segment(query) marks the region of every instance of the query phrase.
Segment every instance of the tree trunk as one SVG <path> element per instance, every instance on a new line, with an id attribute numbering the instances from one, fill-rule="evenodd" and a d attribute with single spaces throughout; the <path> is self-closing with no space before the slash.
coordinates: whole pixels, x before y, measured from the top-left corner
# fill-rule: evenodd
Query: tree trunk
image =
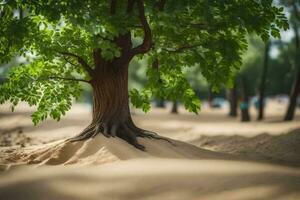
<path id="1" fill-rule="evenodd" d="M 164 108 L 166 107 L 165 104 L 165 100 L 163 99 L 157 98 L 155 102 L 156 102 L 156 107 L 160 108 Z M 158 75 L 159 73 L 159 62 L 157 58 L 155 59 L 154 60 L 152 64 L 152 69 L 156 71 L 157 71 Z M 161 84 L 163 84 L 163 83 L 160 77 L 159 78 L 158 82 Z"/>
<path id="2" fill-rule="evenodd" d="M 114 71 L 112 67 L 107 67 L 103 72 L 105 73 L 99 73 L 96 77 L 92 79 L 91 83 L 93 90 L 93 103 L 94 101 L 93 110 L 93 123 L 99 124 L 100 123 L 105 124 L 109 127 L 113 125 L 129 123 L 131 120 L 129 108 L 128 93 L 127 85 L 128 81 L 128 66 L 122 66 L 119 71 Z"/>
<path id="3" fill-rule="evenodd" d="M 157 108 L 165 108 L 165 101 L 162 99 L 157 99 L 156 102 L 156 104 L 155 104 Z"/>
<path id="4" fill-rule="evenodd" d="M 233 88 L 229 89 L 229 93 L 228 96 L 230 109 L 229 114 L 229 116 L 234 117 L 238 116 L 237 115 L 237 104 L 238 106 L 237 97 L 237 91 L 236 84 L 235 82 Z"/>
<path id="5" fill-rule="evenodd" d="M 102 134 L 107 137 L 114 137 L 116 136 L 123 139 L 134 146 L 139 149 L 144 150 L 144 146 L 139 144 L 136 137 L 148 137 L 162 139 L 153 133 L 136 127 L 132 120 L 129 107 L 128 86 L 128 63 L 124 66 L 122 66 L 117 69 L 112 66 L 106 66 L 92 78 L 91 83 L 93 91 L 93 111 L 91 124 L 76 137 L 71 139 L 71 141 L 78 141 L 94 137 L 98 134 Z"/>
<path id="6" fill-rule="evenodd" d="M 290 121 L 293 120 L 295 112 L 295 111 L 297 104 L 297 98 L 300 93 L 300 71 L 298 68 L 298 71 L 293 88 L 291 93 L 289 102 L 288 109 L 285 116 L 284 120 L 286 121 Z"/>
<path id="7" fill-rule="evenodd" d="M 208 104 L 210 108 L 214 107 L 212 106 L 213 96 L 212 88 L 210 85 L 208 88 Z"/>
<path id="8" fill-rule="evenodd" d="M 173 102 L 172 105 L 171 113 L 174 114 L 178 114 L 178 101 L 177 100 Z"/>
<path id="9" fill-rule="evenodd" d="M 296 107 L 298 94 L 300 93 L 300 41 L 298 27 L 296 23 L 294 25 L 295 39 L 296 51 L 295 60 L 295 64 L 297 69 L 297 73 L 293 87 L 291 92 L 290 99 L 287 111 L 284 119 L 285 121 L 289 121 L 293 120 Z"/>
<path id="10" fill-rule="evenodd" d="M 267 73 L 268 68 L 269 56 L 268 57 L 270 47 L 270 43 L 269 41 L 266 45 L 265 50 L 263 70 L 261 80 L 259 91 L 258 108 L 258 115 L 257 120 L 262 120 L 264 117 L 264 107 L 265 89 L 265 85 Z"/>
<path id="11" fill-rule="evenodd" d="M 241 83 L 242 89 L 241 87 L 242 93 L 242 101 L 240 105 L 241 113 L 241 120 L 242 122 L 246 122 L 250 121 L 249 108 L 249 100 L 247 84 L 244 76 L 242 75 L 241 79 Z"/>

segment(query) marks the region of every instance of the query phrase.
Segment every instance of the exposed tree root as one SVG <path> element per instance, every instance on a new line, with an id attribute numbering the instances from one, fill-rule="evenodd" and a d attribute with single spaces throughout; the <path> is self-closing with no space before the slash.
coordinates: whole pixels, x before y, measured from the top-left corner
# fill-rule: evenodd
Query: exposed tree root
<path id="1" fill-rule="evenodd" d="M 139 144 L 137 139 L 138 137 L 145 138 L 153 139 L 164 140 L 174 145 L 171 141 L 166 138 L 162 137 L 157 134 L 153 132 L 141 129 L 137 127 L 132 123 L 125 123 L 115 124 L 111 125 L 107 123 L 100 123 L 96 124 L 91 124 L 78 135 L 74 137 L 69 139 L 69 141 L 73 142 L 85 140 L 90 138 L 94 138 L 97 134 L 102 134 L 107 137 L 118 137 L 126 141 L 138 149 L 145 151 L 145 147 L 143 145 Z"/>

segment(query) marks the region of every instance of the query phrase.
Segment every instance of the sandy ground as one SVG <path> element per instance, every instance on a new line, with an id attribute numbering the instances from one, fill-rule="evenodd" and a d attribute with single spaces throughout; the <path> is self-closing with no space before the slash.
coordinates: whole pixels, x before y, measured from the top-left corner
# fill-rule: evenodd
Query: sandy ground
<path id="1" fill-rule="evenodd" d="M 116 199 L 145 200 L 160 199 L 170 200 L 217 199 L 221 200 L 228 199 L 232 200 L 239 199 L 247 199 L 251 200 L 258 199 L 268 199 L 272 200 L 283 199 L 298 200 L 300 193 L 300 174 L 298 170 L 282 167 L 243 162 L 229 161 L 169 159 L 137 159 L 118 162 L 111 164 L 106 164 L 96 167 L 75 168 L 65 167 L 40 168 L 39 170 L 33 169 L 14 171 L 9 174 L 3 175 L 0 180 L 0 199 L 36 199 L 34 200 L 63 199 L 68 200 L 95 199 L 112 200 Z"/>
<path id="2" fill-rule="evenodd" d="M 163 140 L 139 139 L 146 148 L 146 152 L 139 151 L 119 138 L 108 139 L 103 136 L 98 136 L 93 140 L 74 143 L 70 143 L 63 140 L 80 132 L 90 122 L 90 108 L 83 104 L 76 104 L 66 117 L 59 122 L 48 120 L 36 127 L 32 126 L 30 115 L 33 110 L 25 106 L 20 106 L 14 113 L 10 113 L 8 105 L 0 106 L 0 167 L 3 171 L 0 175 L 0 199 L 132 199 L 300 199 L 300 113 L 298 108 L 295 121 L 289 122 L 281 122 L 282 114 L 285 110 L 285 105 L 274 102 L 270 102 L 267 107 L 266 120 L 262 122 L 239 123 L 239 119 L 227 117 L 227 108 L 219 109 L 209 109 L 204 104 L 202 112 L 198 115 L 192 115 L 180 109 L 180 115 L 170 115 L 167 109 L 155 109 L 146 115 L 134 110 L 133 119 L 140 127 L 154 131 L 165 137 L 172 138 L 171 143 Z M 255 111 L 251 109 L 252 118 L 255 118 Z"/>

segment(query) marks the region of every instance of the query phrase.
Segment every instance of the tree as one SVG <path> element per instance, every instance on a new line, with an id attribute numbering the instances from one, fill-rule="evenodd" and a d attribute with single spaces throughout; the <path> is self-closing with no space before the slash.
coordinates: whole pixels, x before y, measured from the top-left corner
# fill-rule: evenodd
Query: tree
<path id="1" fill-rule="evenodd" d="M 255 95 L 257 88 L 259 77 L 261 73 L 262 57 L 263 47 L 263 43 L 260 39 L 256 37 L 250 36 L 248 39 L 249 43 L 249 47 L 247 52 L 243 56 L 243 63 L 241 68 L 238 74 L 237 74 L 235 82 L 236 86 L 236 91 L 238 97 L 239 95 L 240 102 L 239 106 L 241 111 L 241 121 L 245 122 L 250 121 L 249 106 L 250 108 L 249 99 L 250 95 Z"/>
<path id="2" fill-rule="evenodd" d="M 247 42 L 245 37 L 247 33 L 256 33 L 266 41 L 270 35 L 279 37 L 279 28 L 289 28 L 282 8 L 275 7 L 270 0 L 262 1 L 245 0 L 241 1 L 225 0 L 188 0 L 184 1 L 166 0 L 150 1 L 136 0 L 122 1 L 118 0 L 104 1 L 90 0 L 84 1 L 66 0 L 20 1 L 8 0 L 1 3 L 0 39 L 0 62 L 8 62 L 12 56 L 32 54 L 36 56 L 28 64 L 15 67 L 8 77 L 9 81 L 1 87 L 1 93 L 0 102 L 11 101 L 15 106 L 20 101 L 26 101 L 32 106 L 37 106 L 36 112 L 31 116 L 35 124 L 49 117 L 59 120 L 66 111 L 70 109 L 72 99 L 78 97 L 80 90 L 80 82 L 90 84 L 93 91 L 93 118 L 91 124 L 77 136 L 70 140 L 75 141 L 91 138 L 98 134 L 102 134 L 108 137 L 113 136 L 118 136 L 138 148 L 144 150 L 143 146 L 138 143 L 137 137 L 158 137 L 148 132 L 136 127 L 131 118 L 129 107 L 128 80 L 128 70 L 129 62 L 134 58 L 146 58 L 150 67 L 155 62 L 159 63 L 159 69 L 148 68 L 147 73 L 148 82 L 143 90 L 139 91 L 135 89 L 130 91 L 130 98 L 133 105 L 146 111 L 150 110 L 150 99 L 154 96 L 173 100 L 177 99 L 190 111 L 197 113 L 200 107 L 198 99 L 184 75 L 183 69 L 198 64 L 204 77 L 208 80 L 213 89 L 217 90 L 220 85 L 225 84 L 230 85 L 233 73 L 241 64 L 241 54 L 247 47 Z M 19 8 L 27 12 L 25 17 L 16 18 L 13 11 Z M 133 38 L 137 43 L 133 43 Z"/>
<path id="3" fill-rule="evenodd" d="M 241 116 L 241 121 L 243 122 L 247 122 L 251 120 L 250 118 L 249 109 L 249 97 L 248 80 L 247 82 L 245 74 L 241 73 L 239 76 L 239 78 L 241 89 L 241 100 L 240 104 Z"/>
<path id="4" fill-rule="evenodd" d="M 178 114 L 178 102 L 176 99 L 173 103 L 172 101 L 172 106 L 171 113 L 174 114 Z"/>
<path id="5" fill-rule="evenodd" d="M 229 109 L 229 116 L 232 117 L 237 117 L 238 113 L 237 111 L 238 101 L 238 97 L 237 86 L 236 81 L 234 81 L 233 86 L 233 87 L 228 90 Z"/>
<path id="6" fill-rule="evenodd" d="M 295 78 L 295 72 L 294 65 L 292 64 L 294 61 L 295 49 L 293 39 L 289 42 L 275 41 L 272 42 L 272 46 L 273 46 L 279 50 L 279 55 L 274 58 L 270 57 L 270 64 L 269 66 L 267 83 L 273 83 L 271 84 L 266 84 L 268 85 L 268 89 L 266 91 L 266 95 L 287 94 L 289 94 L 293 84 L 293 82 Z"/>
<path id="7" fill-rule="evenodd" d="M 263 69 L 261 77 L 260 85 L 259 90 L 258 107 L 258 115 L 257 120 L 262 120 L 264 117 L 264 106 L 265 88 L 267 73 L 269 62 L 269 58 L 270 42 L 267 42 L 265 46 L 264 61 L 263 65 Z"/>
<path id="8" fill-rule="evenodd" d="M 294 1 L 291 2 L 293 19 L 291 19 L 293 26 L 293 27 L 295 34 L 295 42 L 296 50 L 295 57 L 296 75 L 293 87 L 292 88 L 290 96 L 290 99 L 287 111 L 285 115 L 284 120 L 287 121 L 293 120 L 297 101 L 298 94 L 300 93 L 300 41 L 299 30 L 300 16 L 299 5 L 300 7 L 300 2 L 294 0 Z"/>

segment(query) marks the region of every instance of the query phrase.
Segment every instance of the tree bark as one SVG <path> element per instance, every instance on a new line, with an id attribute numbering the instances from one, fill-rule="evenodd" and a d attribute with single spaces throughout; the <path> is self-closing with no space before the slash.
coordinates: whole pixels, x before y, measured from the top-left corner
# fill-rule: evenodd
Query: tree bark
<path id="1" fill-rule="evenodd" d="M 264 117 L 264 107 L 265 91 L 265 87 L 267 72 L 268 68 L 269 56 L 270 43 L 269 41 L 266 45 L 265 49 L 264 62 L 263 69 L 260 86 L 259 91 L 258 108 L 258 115 L 257 120 L 262 120 Z"/>
<path id="2" fill-rule="evenodd" d="M 229 116 L 233 117 L 237 117 L 237 108 L 238 104 L 237 100 L 238 96 L 237 98 L 237 91 L 236 84 L 235 82 L 233 88 L 229 89 L 229 93 L 228 96 L 230 109 L 229 114 Z"/>
<path id="3" fill-rule="evenodd" d="M 295 63 L 297 71 L 297 73 L 293 87 L 291 91 L 289 104 L 288 107 L 284 120 L 286 121 L 290 121 L 293 120 L 297 102 L 297 98 L 300 92 L 300 41 L 298 27 L 296 23 L 294 24 L 295 40 L 296 50 L 295 59 Z"/>
<path id="4" fill-rule="evenodd" d="M 242 89 L 241 87 L 242 93 L 242 101 L 240 105 L 241 113 L 241 120 L 242 122 L 246 122 L 250 121 L 249 106 L 249 100 L 247 84 L 244 76 L 242 74 L 241 81 L 241 85 Z"/>
<path id="5" fill-rule="evenodd" d="M 178 114 L 178 101 L 177 100 L 173 102 L 172 105 L 171 113 L 174 114 Z"/>

